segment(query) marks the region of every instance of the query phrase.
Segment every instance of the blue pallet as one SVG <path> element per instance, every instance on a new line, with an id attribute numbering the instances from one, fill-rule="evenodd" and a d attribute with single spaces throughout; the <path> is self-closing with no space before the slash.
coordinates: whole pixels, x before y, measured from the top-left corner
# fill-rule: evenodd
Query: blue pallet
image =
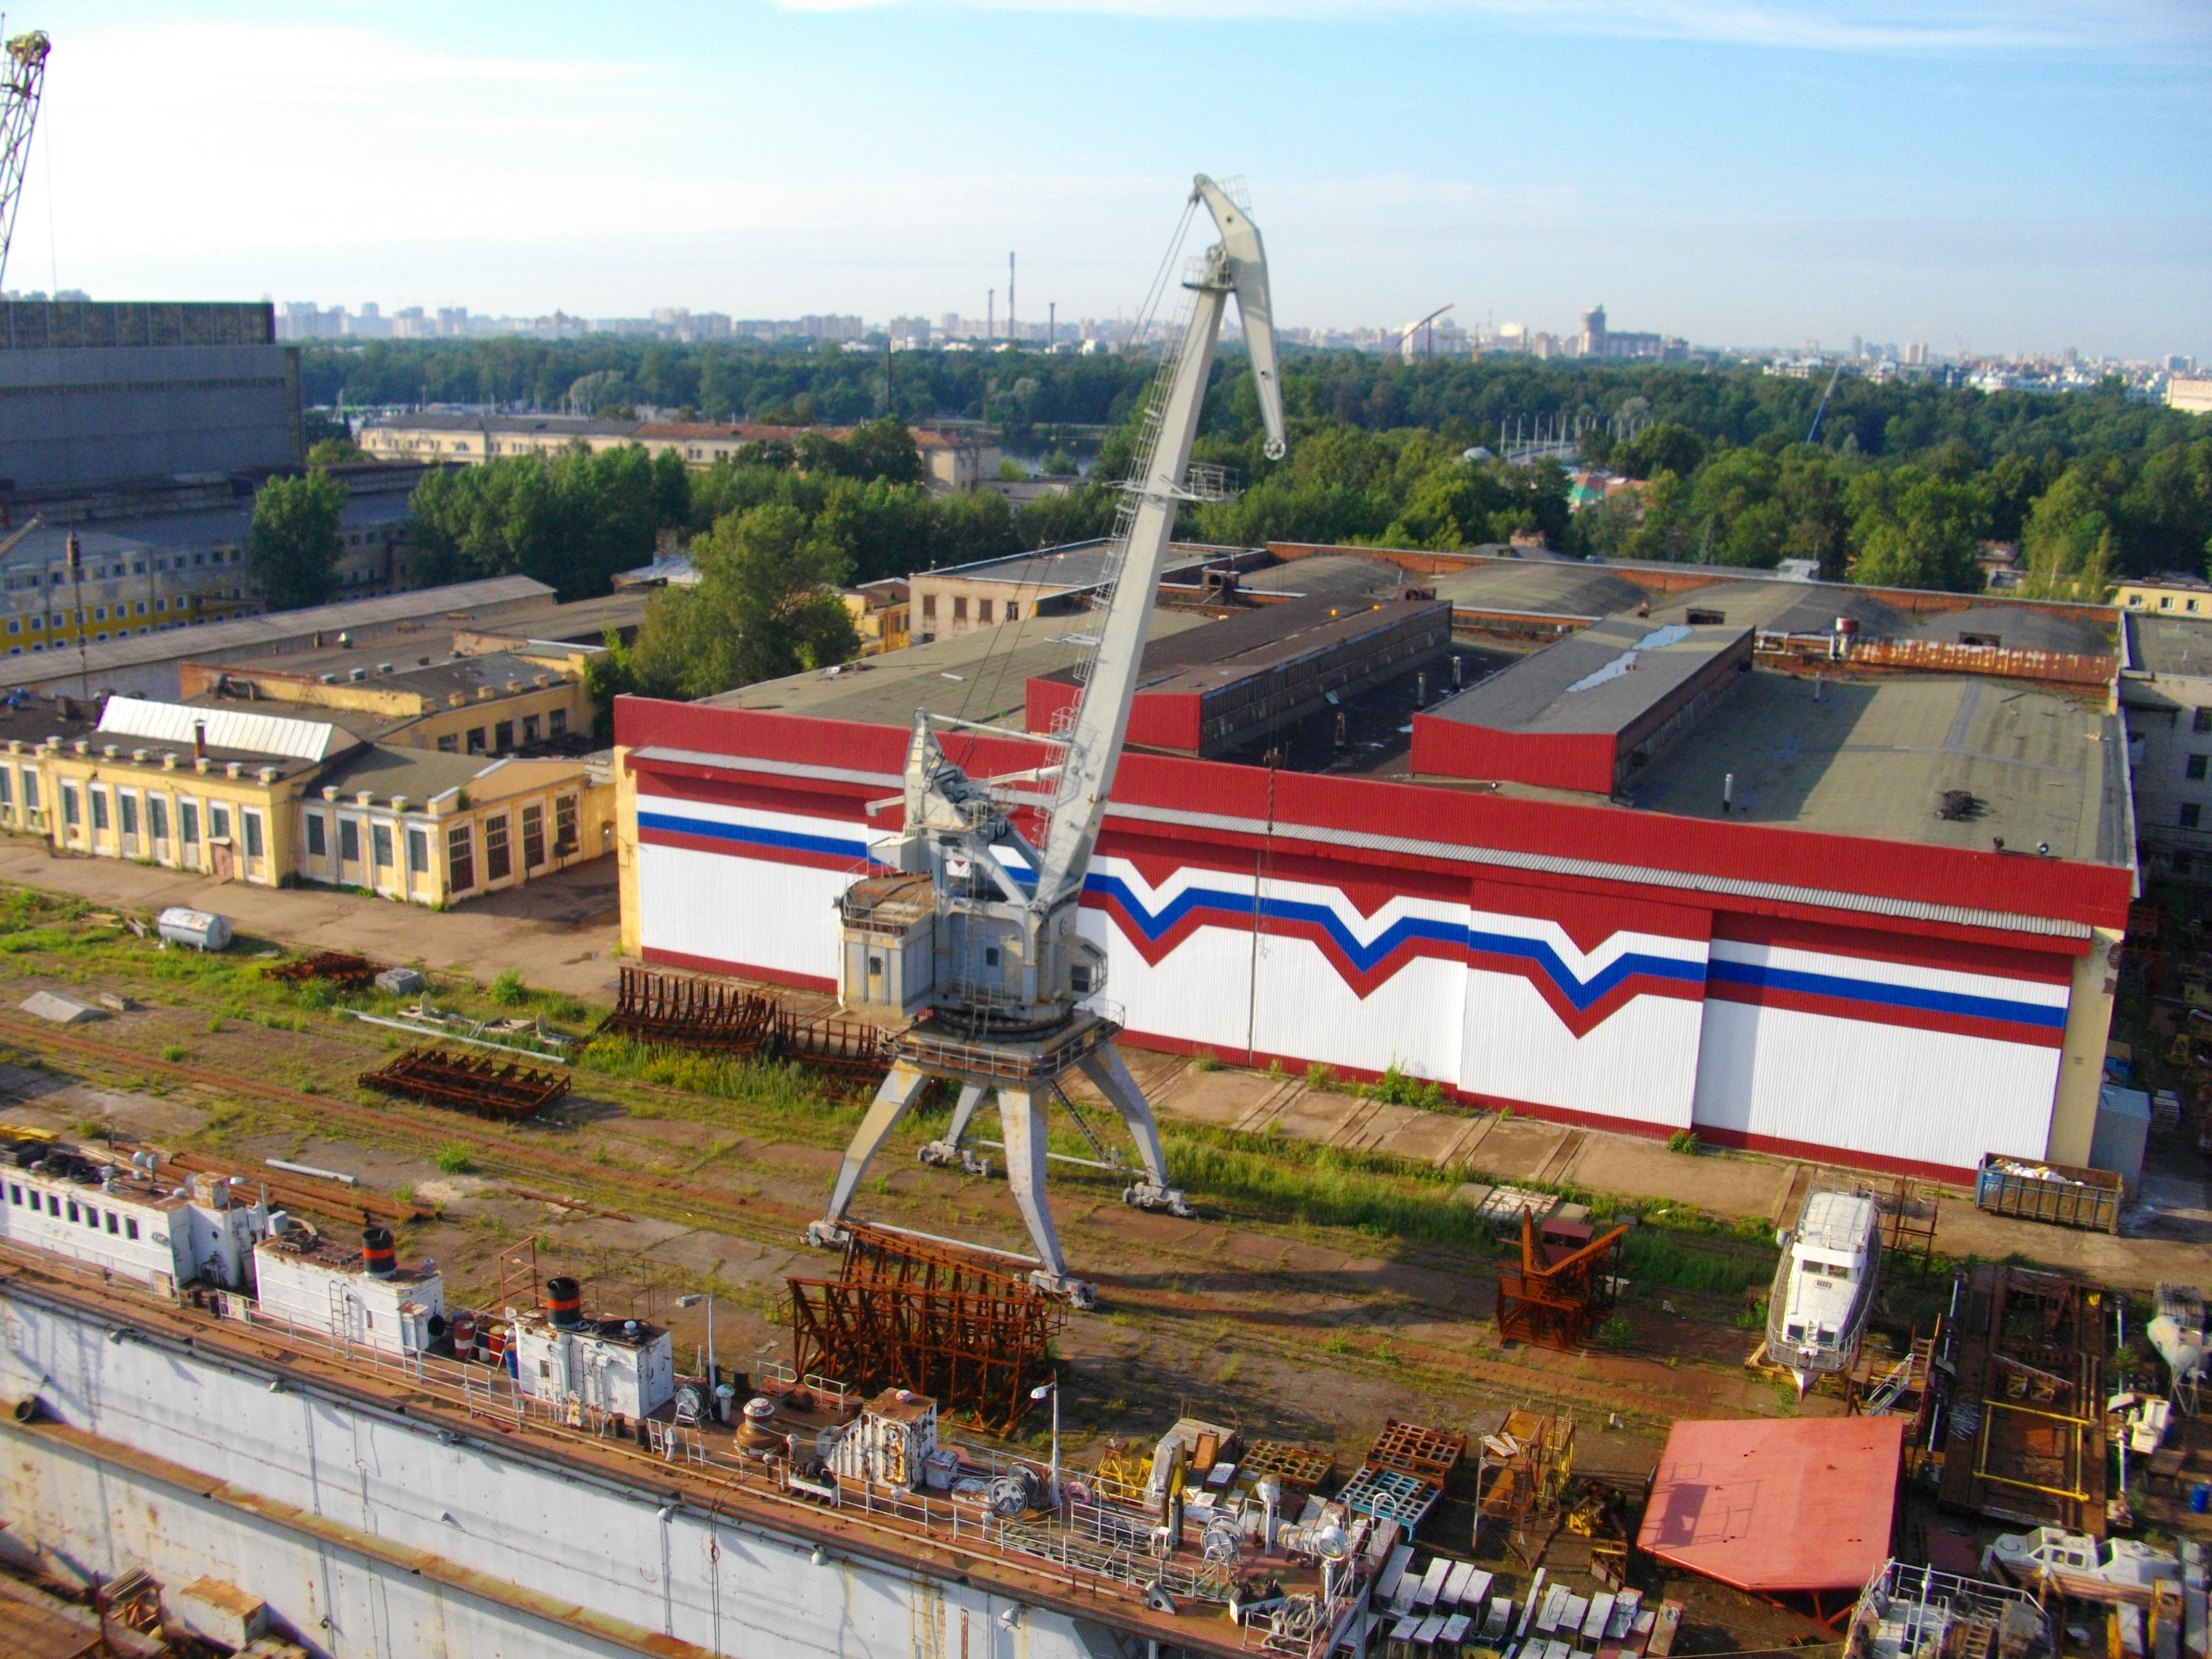
<path id="1" fill-rule="evenodd" d="M 1416 1528 L 1443 1493 L 1441 1486 L 1400 1471 L 1369 1467 L 1362 1468 L 1336 1497 L 1347 1510 L 1399 1522 L 1409 1533 Z"/>

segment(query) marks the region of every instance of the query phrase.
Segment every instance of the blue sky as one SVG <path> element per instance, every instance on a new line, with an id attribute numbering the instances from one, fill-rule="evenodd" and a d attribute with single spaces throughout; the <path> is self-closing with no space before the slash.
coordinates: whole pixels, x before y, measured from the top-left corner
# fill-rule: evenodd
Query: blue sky
<path id="1" fill-rule="evenodd" d="M 1741 0 L 988 0 L 988 3 L 454 4 L 392 0 L 210 4 L 55 1 L 7 19 L 53 36 L 46 109 L 5 278 L 9 287 L 82 286 L 100 297 L 252 297 L 610 316 L 672 303 L 748 316 L 979 313 L 1018 248 L 1022 315 L 1109 316 L 1141 299 L 1194 170 L 1246 176 L 1269 247 L 1281 321 L 1312 325 L 1395 324 L 1452 300 L 1459 314 L 1564 331 L 1595 300 L 1620 329 L 1659 329 L 1716 345 L 1923 339 L 1942 350 L 2212 354 L 2212 19 L 2203 3 L 1953 0 L 1826 7 Z"/>

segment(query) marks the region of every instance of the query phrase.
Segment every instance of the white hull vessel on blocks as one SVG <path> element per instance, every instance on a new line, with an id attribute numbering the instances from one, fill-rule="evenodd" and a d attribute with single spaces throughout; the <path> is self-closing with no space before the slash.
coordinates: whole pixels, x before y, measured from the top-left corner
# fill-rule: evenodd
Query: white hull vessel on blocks
<path id="1" fill-rule="evenodd" d="M 1876 1198 L 1868 1192 L 1816 1187 L 1807 1197 L 1796 1227 L 1781 1234 L 1782 1252 L 1769 1303 L 1766 1352 L 1771 1360 L 1792 1370 L 1801 1397 L 1824 1375 L 1848 1371 L 1857 1355 L 1879 1278 L 1881 1249 L 1880 1211 Z"/>
<path id="2" fill-rule="evenodd" d="M 1190 483 L 1190 457 L 1227 301 L 1237 298 L 1271 457 L 1285 450 L 1266 261 L 1259 231 L 1223 187 L 1200 175 L 1190 199 L 1211 213 L 1222 240 L 1200 259 L 1179 347 L 1163 366 L 1145 413 L 1139 459 L 1115 541 L 1115 562 L 1075 715 L 1048 763 L 1008 775 L 972 780 L 944 753 L 939 729 L 980 732 L 1033 742 L 1033 736 L 918 711 L 899 797 L 869 808 L 902 807 L 902 830 L 870 850 L 888 872 L 855 883 L 841 899 L 840 996 L 848 1009 L 888 1022 L 908 1022 L 894 1040 L 896 1062 L 844 1158 L 825 1216 L 807 1229 L 811 1243 L 841 1244 L 846 1211 L 871 1160 L 934 1078 L 958 1085 L 961 1094 L 949 1135 L 923 1152 L 927 1162 L 950 1162 L 987 1094 L 999 1097 L 1009 1182 L 1037 1251 L 1036 1285 L 1080 1307 L 1094 1304 L 1094 1288 L 1069 1276 L 1046 1200 L 1047 1107 L 1071 1069 L 1088 1079 L 1128 1126 L 1143 1171 L 1124 1194 L 1129 1203 L 1188 1213 L 1182 1194 L 1170 1185 L 1151 1109 L 1111 1045 L 1121 1027 L 1116 1011 L 1102 1003 L 1106 957 L 1078 933 L 1078 910 L 1126 733 L 1153 599 L 1181 502 L 1203 495 Z M 1012 823 L 1015 785 L 1049 788 L 1035 843 Z"/>

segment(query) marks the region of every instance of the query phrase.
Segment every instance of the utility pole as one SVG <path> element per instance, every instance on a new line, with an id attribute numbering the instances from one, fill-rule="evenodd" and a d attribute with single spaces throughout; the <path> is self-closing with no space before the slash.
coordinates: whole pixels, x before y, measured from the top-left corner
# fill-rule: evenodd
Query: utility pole
<path id="1" fill-rule="evenodd" d="M 987 343 L 995 338 L 995 289 L 987 290 Z"/>
<path id="2" fill-rule="evenodd" d="M 1008 311 L 1009 331 L 1007 337 L 1010 342 L 1016 340 L 1016 301 L 1015 297 L 1016 259 L 1015 252 L 1009 251 Z"/>
<path id="3" fill-rule="evenodd" d="M 1047 347 L 1049 353 L 1056 342 L 1056 301 L 1048 301 L 1048 315 Z"/>
<path id="4" fill-rule="evenodd" d="M 76 629 L 76 641 L 80 659 L 81 696 L 88 704 L 89 697 L 87 656 L 88 634 L 85 625 L 86 617 L 82 595 L 82 559 L 81 543 L 72 527 L 66 538 L 66 562 L 71 578 L 73 598 L 73 617 Z"/>

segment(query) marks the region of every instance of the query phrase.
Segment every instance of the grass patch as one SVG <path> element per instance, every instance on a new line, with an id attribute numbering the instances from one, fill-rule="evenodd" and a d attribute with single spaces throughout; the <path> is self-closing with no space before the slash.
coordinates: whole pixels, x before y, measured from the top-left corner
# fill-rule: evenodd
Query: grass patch
<path id="1" fill-rule="evenodd" d="M 173 1063 L 186 1061 L 189 1058 L 189 1052 L 180 1044 L 168 1044 L 160 1051 L 160 1056 L 163 1060 Z"/>
<path id="2" fill-rule="evenodd" d="M 495 1004 L 503 1007 L 520 1007 L 531 1000 L 531 994 L 526 986 L 519 969 L 508 969 L 495 976 L 488 993 Z"/>
<path id="3" fill-rule="evenodd" d="M 1624 1350 L 1632 1346 L 1636 1339 L 1636 1332 L 1632 1322 L 1625 1316 L 1616 1313 L 1601 1323 L 1595 1329 L 1595 1337 L 1600 1346 L 1616 1351 Z"/>
<path id="4" fill-rule="evenodd" d="M 1662 1284 L 1679 1288 L 1740 1297 L 1748 1290 L 1770 1285 L 1780 1252 L 1774 1246 L 1717 1240 L 1700 1241 L 1677 1234 L 1663 1227 L 1644 1226 L 1632 1229 L 1625 1243 L 1627 1277 L 1633 1281 Z"/>
<path id="5" fill-rule="evenodd" d="M 621 1036 L 596 1038 L 579 1056 L 577 1070 L 646 1083 L 694 1095 L 732 1102 L 773 1117 L 792 1117 L 832 1124 L 856 1122 L 865 1109 L 860 1104 L 837 1097 L 836 1085 L 801 1066 L 635 1042 Z"/>
<path id="6" fill-rule="evenodd" d="M 1395 1105 L 1431 1110 L 1440 1109 L 1443 1104 L 1441 1087 L 1437 1084 L 1409 1076 L 1394 1061 L 1376 1082 L 1362 1087 L 1357 1091 L 1360 1096 Z"/>
<path id="7" fill-rule="evenodd" d="M 458 1176 L 471 1173 L 475 1167 L 468 1148 L 459 1143 L 447 1143 L 438 1147 L 431 1155 L 431 1161 L 437 1169 L 447 1174 Z"/>
<path id="8" fill-rule="evenodd" d="M 1308 1086 L 1316 1090 L 1328 1090 L 1335 1085 L 1335 1073 L 1333 1067 L 1322 1062 L 1316 1061 L 1309 1065 L 1305 1075 Z"/>
<path id="9" fill-rule="evenodd" d="M 1667 1150 L 1678 1153 L 1694 1154 L 1699 1151 L 1699 1142 L 1694 1132 L 1685 1129 L 1671 1133 L 1665 1142 Z"/>

